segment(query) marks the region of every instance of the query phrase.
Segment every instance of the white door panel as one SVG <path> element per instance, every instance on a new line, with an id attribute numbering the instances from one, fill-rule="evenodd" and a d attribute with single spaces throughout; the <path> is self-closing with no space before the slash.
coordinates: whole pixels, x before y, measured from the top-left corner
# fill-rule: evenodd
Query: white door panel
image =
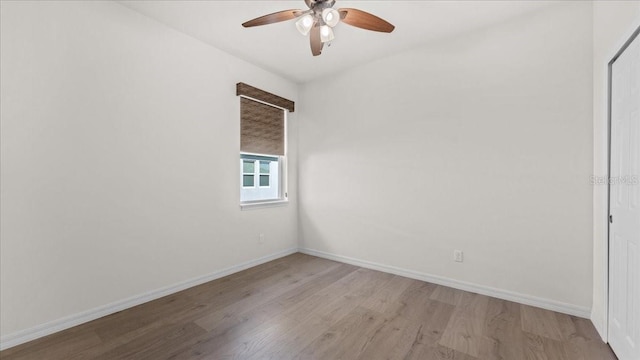
<path id="1" fill-rule="evenodd" d="M 638 184 L 640 173 L 640 36 L 636 38 L 612 64 L 611 93 L 611 144 L 610 213 L 612 217 L 609 233 L 609 285 L 609 343 L 620 360 L 640 360 L 640 184 Z"/>

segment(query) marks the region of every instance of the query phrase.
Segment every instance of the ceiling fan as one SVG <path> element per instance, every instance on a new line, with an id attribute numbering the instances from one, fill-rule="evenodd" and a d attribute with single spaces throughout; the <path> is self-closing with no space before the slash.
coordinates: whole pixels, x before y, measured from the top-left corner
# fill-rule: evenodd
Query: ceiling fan
<path id="1" fill-rule="evenodd" d="M 308 10 L 286 10 L 262 16 L 246 22 L 242 24 L 244 28 L 270 24 L 297 18 L 296 25 L 298 31 L 304 35 L 310 34 L 310 45 L 313 56 L 317 56 L 321 54 L 324 44 L 329 42 L 334 39 L 334 34 L 332 28 L 341 21 L 349 25 L 368 30 L 390 33 L 395 29 L 394 25 L 376 16 L 361 10 L 350 8 L 333 9 L 336 0 L 304 0 L 309 8 Z"/>

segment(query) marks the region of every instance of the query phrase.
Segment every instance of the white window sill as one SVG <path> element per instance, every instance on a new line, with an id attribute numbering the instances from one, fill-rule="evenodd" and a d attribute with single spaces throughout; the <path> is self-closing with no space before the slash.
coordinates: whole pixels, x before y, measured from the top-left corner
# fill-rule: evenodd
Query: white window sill
<path id="1" fill-rule="evenodd" d="M 266 208 L 284 206 L 288 204 L 288 199 L 279 199 L 275 200 L 256 201 L 240 203 L 241 210 L 249 210 L 253 209 Z"/>

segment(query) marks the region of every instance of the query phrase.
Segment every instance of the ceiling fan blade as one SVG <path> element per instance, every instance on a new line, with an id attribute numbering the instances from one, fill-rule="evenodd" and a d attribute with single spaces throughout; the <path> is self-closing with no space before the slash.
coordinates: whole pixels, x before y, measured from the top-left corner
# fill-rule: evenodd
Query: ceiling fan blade
<path id="1" fill-rule="evenodd" d="M 244 28 L 265 25 L 279 22 L 293 19 L 297 17 L 303 13 L 303 10 L 298 10 L 292 9 L 278 12 L 266 15 L 250 20 L 242 24 Z"/>
<path id="2" fill-rule="evenodd" d="M 321 40 L 320 30 L 320 26 L 315 25 L 310 31 L 310 43 L 311 49 L 313 56 L 317 56 L 321 54 L 323 46 L 324 45 Z"/>
<path id="3" fill-rule="evenodd" d="M 343 22 L 349 25 L 368 30 L 390 33 L 396 27 L 385 20 L 364 11 L 351 8 L 341 8 L 339 11 L 342 21 Z"/>

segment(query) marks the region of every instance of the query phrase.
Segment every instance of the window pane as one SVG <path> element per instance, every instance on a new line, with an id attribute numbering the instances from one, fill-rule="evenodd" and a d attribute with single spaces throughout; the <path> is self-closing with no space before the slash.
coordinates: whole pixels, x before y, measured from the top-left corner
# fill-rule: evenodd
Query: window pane
<path id="1" fill-rule="evenodd" d="M 243 163 L 243 173 L 246 173 L 253 174 L 255 170 L 254 171 L 255 162 L 252 160 L 244 160 Z"/>
<path id="2" fill-rule="evenodd" d="M 254 175 L 243 175 L 243 186 L 246 187 L 253 187 L 254 185 Z"/>
<path id="3" fill-rule="evenodd" d="M 269 186 L 269 175 L 260 175 L 260 186 Z"/>
<path id="4" fill-rule="evenodd" d="M 266 161 L 260 161 L 260 173 L 265 174 L 269 174 L 270 170 L 270 162 Z"/>

